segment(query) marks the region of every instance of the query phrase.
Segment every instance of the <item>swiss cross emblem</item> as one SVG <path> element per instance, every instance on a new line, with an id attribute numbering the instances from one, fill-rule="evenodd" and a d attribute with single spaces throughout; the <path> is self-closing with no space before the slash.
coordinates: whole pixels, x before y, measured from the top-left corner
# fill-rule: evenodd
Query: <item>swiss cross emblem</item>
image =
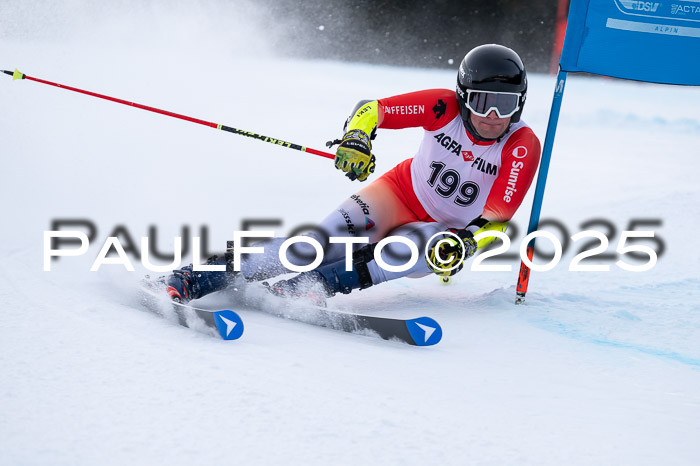
<path id="1" fill-rule="evenodd" d="M 461 151 L 462 153 L 463 158 L 465 162 L 474 161 L 475 158 L 474 157 L 473 153 L 470 151 Z"/>

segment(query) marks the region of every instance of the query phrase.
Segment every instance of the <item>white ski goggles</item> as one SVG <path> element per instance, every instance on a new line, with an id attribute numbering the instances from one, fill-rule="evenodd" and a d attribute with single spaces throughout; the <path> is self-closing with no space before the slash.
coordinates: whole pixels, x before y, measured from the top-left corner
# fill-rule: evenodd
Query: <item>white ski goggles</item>
<path id="1" fill-rule="evenodd" d="M 505 118 L 510 117 L 516 113 L 520 108 L 521 93 L 498 92 L 467 89 L 465 104 L 468 110 L 480 117 L 485 117 L 493 111 L 495 111 L 499 118 Z"/>

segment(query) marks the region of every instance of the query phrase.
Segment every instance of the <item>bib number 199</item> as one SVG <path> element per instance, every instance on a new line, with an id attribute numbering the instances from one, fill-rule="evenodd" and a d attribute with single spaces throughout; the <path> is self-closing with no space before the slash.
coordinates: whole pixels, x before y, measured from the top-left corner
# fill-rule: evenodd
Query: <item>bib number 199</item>
<path id="1" fill-rule="evenodd" d="M 479 194 L 479 187 L 476 183 L 469 181 L 460 184 L 460 173 L 453 169 L 444 170 L 445 164 L 441 162 L 432 162 L 430 166 L 432 169 L 431 175 L 427 181 L 430 186 L 435 188 L 436 192 L 441 196 L 448 199 L 458 191 L 458 195 L 454 198 L 454 203 L 463 207 L 468 206 L 475 202 Z"/>

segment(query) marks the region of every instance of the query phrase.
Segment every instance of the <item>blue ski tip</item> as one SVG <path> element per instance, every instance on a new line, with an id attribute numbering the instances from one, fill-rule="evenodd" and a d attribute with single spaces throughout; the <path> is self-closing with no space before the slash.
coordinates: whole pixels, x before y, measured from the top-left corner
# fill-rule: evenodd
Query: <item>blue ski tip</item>
<path id="1" fill-rule="evenodd" d="M 225 340 L 236 340 L 242 336 L 244 329 L 243 321 L 238 314 L 231 310 L 223 310 L 214 312 L 213 313 L 216 325 L 220 335 Z"/>
<path id="2" fill-rule="evenodd" d="M 434 345 L 441 341 L 442 335 L 442 330 L 439 324 L 431 318 L 427 317 L 419 317 L 421 318 L 411 319 L 406 321 L 406 325 L 411 336 L 417 346 L 429 346 Z"/>

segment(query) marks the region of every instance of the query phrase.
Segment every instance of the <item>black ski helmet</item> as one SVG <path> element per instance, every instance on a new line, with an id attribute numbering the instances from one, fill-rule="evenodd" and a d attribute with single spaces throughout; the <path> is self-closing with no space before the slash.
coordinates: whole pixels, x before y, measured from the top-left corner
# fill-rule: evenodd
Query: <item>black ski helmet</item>
<path id="1" fill-rule="evenodd" d="M 527 81 L 526 72 L 522 61 L 516 52 L 509 48 L 498 44 L 487 44 L 476 47 L 467 53 L 459 67 L 456 92 L 460 114 L 466 129 L 475 139 L 483 141 L 491 141 L 480 136 L 472 125 L 470 117 L 471 112 L 465 105 L 468 89 L 485 91 L 520 93 L 519 108 L 511 117 L 511 124 L 519 121 L 525 102 L 527 90 Z"/>

